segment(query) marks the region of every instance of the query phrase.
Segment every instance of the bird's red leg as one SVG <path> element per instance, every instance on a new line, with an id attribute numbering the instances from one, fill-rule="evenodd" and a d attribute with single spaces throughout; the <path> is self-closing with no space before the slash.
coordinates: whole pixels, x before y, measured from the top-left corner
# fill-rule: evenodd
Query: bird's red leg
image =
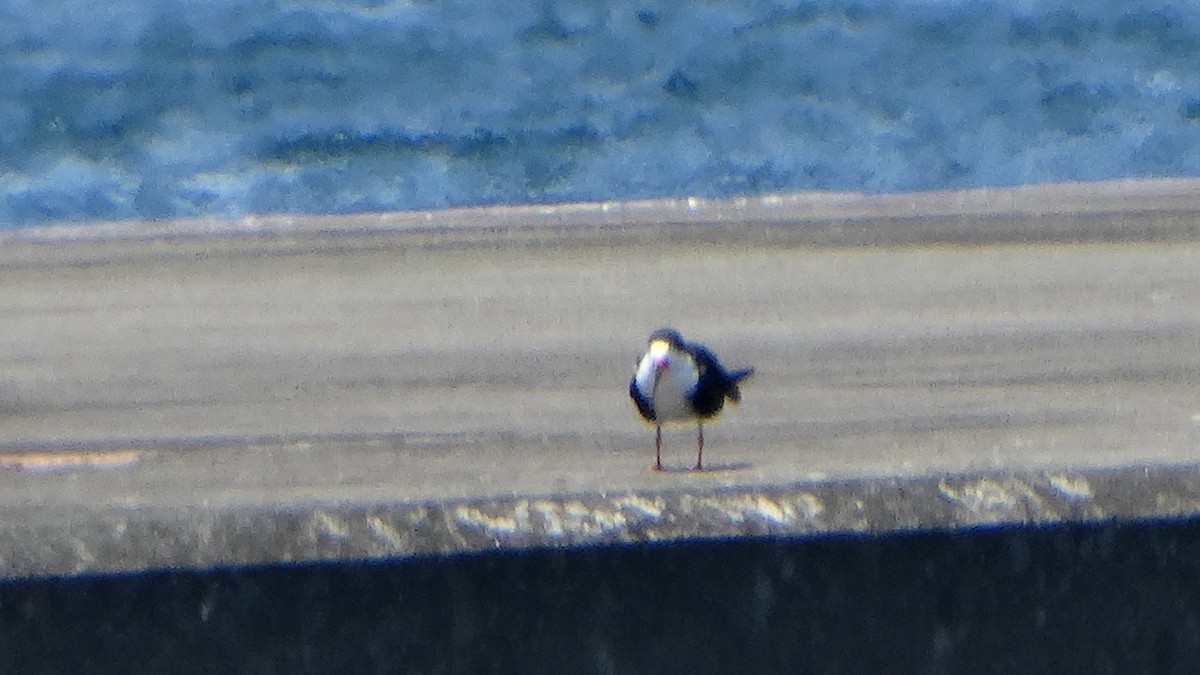
<path id="1" fill-rule="evenodd" d="M 697 462 L 694 469 L 698 471 L 703 470 L 702 460 L 703 446 L 704 446 L 703 429 L 702 424 L 698 424 L 698 451 Z"/>
<path id="2" fill-rule="evenodd" d="M 661 462 L 661 426 L 656 425 L 656 462 L 653 469 L 657 471 L 662 471 L 663 469 Z"/>

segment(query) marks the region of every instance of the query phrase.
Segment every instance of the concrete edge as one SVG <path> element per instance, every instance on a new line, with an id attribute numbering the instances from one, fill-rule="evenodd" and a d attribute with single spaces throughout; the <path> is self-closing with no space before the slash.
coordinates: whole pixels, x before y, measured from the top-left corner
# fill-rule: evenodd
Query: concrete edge
<path id="1" fill-rule="evenodd" d="M 35 522 L 0 522 L 0 579 L 128 573 L 167 569 L 197 569 L 315 562 L 393 560 L 421 556 L 605 545 L 665 543 L 699 539 L 895 534 L 904 532 L 1189 517 L 1200 514 L 1200 464 L 1103 470 L 1045 470 L 1022 473 L 985 473 L 935 477 L 877 478 L 703 491 L 687 490 L 635 491 L 557 496 L 512 496 L 419 503 L 300 502 L 285 505 L 255 504 L 219 509 L 201 507 L 142 510 L 88 510 L 40 515 Z"/>
<path id="2" fill-rule="evenodd" d="M 137 241 L 175 242 L 232 240 L 244 249 L 246 240 L 266 240 L 271 246 L 337 237 L 343 241 L 409 235 L 415 244 L 475 243 L 522 245 L 552 237 L 603 237 L 607 244 L 629 226 L 692 226 L 711 236 L 713 226 L 732 223 L 787 228 L 789 238 L 815 245 L 958 242 L 967 236 L 989 242 L 1008 240 L 1107 240 L 1128 241 L 1200 238 L 1200 226 L 1195 219 L 1168 216 L 1200 212 L 1200 177 L 1108 180 L 908 193 L 870 194 L 843 192 L 808 192 L 716 199 L 695 197 L 534 205 L 505 205 L 388 212 L 339 214 L 272 214 L 227 218 L 193 218 L 159 221 L 117 221 L 37 226 L 0 233 L 0 249 L 88 242 L 97 245 Z M 995 227 L 963 233 L 960 226 L 964 219 L 994 221 Z M 1151 213 L 1158 215 L 1152 226 L 1127 227 L 1127 217 Z M 905 221 L 919 221 L 916 227 L 901 227 Z"/>

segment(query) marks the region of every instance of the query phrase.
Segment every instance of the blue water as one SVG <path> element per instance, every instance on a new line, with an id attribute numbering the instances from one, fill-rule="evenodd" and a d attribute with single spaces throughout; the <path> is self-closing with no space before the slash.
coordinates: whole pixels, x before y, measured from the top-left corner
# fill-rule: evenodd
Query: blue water
<path id="1" fill-rule="evenodd" d="M 848 0 L 713 2 L 609 2 L 546 0 L 540 2 L 276 0 L 0 0 L 0 228 L 51 222 L 277 212 L 334 212 L 687 195 L 716 196 L 821 189 L 879 192 L 1118 177 L 1200 175 L 1200 3 L 1116 1 Z"/>

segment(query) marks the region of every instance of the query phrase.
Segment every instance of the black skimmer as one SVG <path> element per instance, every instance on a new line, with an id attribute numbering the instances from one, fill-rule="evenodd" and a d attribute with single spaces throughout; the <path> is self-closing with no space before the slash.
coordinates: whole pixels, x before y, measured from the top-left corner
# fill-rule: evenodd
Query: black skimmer
<path id="1" fill-rule="evenodd" d="M 637 370 L 630 383 L 630 395 L 641 415 L 656 426 L 656 461 L 653 469 L 661 471 L 661 426 L 667 422 L 696 422 L 698 426 L 698 452 L 695 470 L 703 470 L 703 422 L 717 416 L 727 399 L 735 403 L 740 401 L 739 383 L 754 373 L 753 367 L 727 371 L 712 352 L 701 344 L 686 342 L 676 330 L 662 327 L 650 335 L 648 351 L 638 361 Z"/>

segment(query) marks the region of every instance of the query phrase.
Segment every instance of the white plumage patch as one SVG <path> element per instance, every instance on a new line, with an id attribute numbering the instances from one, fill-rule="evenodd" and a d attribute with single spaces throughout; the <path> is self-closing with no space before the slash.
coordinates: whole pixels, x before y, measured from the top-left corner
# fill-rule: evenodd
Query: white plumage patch
<path id="1" fill-rule="evenodd" d="M 658 423 L 696 420 L 696 415 L 689 398 L 697 383 L 699 375 L 697 366 L 691 355 L 671 348 L 670 344 L 664 341 L 654 341 L 639 363 L 635 379 L 635 384 L 642 396 L 651 401 Z"/>

